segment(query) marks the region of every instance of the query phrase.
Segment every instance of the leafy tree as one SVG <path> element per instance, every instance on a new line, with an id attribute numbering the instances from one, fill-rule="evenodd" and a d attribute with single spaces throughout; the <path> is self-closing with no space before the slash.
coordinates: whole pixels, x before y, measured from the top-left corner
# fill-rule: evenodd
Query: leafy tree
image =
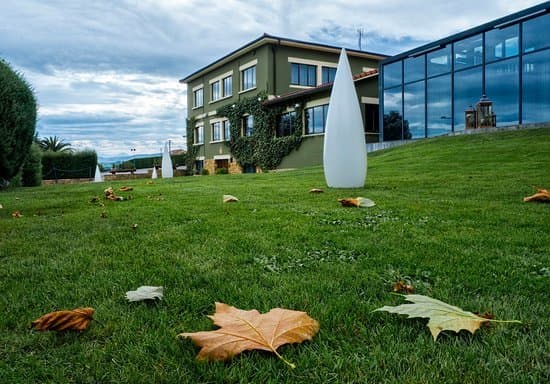
<path id="1" fill-rule="evenodd" d="M 48 136 L 50 137 L 45 137 L 39 141 L 40 146 L 43 151 L 60 152 L 73 152 L 73 150 L 70 143 L 66 142 L 62 139 L 61 139 L 56 136 Z"/>
<path id="2" fill-rule="evenodd" d="M 7 185 L 12 178 L 19 172 L 28 155 L 35 131 L 37 110 L 36 100 L 32 88 L 21 75 L 13 70 L 8 63 L 0 59 L 0 187 Z"/>
<path id="3" fill-rule="evenodd" d="M 412 138 L 412 134 L 410 133 L 408 120 L 403 120 L 402 115 L 396 111 L 390 111 L 390 114 L 385 114 L 383 118 L 384 134 L 384 141 L 395 140 L 401 140 L 403 139 L 408 140 Z"/>
<path id="4" fill-rule="evenodd" d="M 33 142 L 30 148 L 29 155 L 26 160 L 22 168 L 21 180 L 23 185 L 27 187 L 34 186 L 40 186 L 42 182 L 42 151 L 37 143 Z"/>

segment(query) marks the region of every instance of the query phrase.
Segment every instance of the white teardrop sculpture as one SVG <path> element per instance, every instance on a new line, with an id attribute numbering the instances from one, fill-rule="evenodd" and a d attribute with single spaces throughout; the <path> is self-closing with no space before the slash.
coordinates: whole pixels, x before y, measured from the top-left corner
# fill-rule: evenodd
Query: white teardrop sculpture
<path id="1" fill-rule="evenodd" d="M 158 175 L 157 177 L 156 165 L 153 165 L 152 178 L 153 179 L 157 179 Z"/>
<path id="2" fill-rule="evenodd" d="M 367 172 L 367 155 L 361 111 L 345 49 L 342 49 L 330 97 L 325 129 L 323 155 L 323 164 L 326 183 L 329 187 L 340 188 L 360 188 L 364 186 Z"/>
<path id="3" fill-rule="evenodd" d="M 103 177 L 100 170 L 98 165 L 96 165 L 95 175 L 94 180 L 94 182 L 103 182 Z"/>
<path id="4" fill-rule="evenodd" d="M 162 178 L 172 178 L 173 176 L 173 170 L 172 163 L 167 144 L 165 144 L 164 150 L 162 158 Z"/>

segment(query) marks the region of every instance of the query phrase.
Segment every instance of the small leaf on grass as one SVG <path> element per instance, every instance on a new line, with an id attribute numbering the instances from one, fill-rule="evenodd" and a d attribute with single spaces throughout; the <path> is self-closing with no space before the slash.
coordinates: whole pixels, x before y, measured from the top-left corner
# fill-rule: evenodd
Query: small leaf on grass
<path id="1" fill-rule="evenodd" d="M 137 223 L 133 223 L 135 224 L 132 224 L 132 229 L 136 230 L 138 228 L 138 224 Z"/>
<path id="2" fill-rule="evenodd" d="M 17 210 L 17 211 L 12 212 L 11 216 L 13 217 L 11 218 L 19 218 L 23 216 L 20 211 Z"/>
<path id="3" fill-rule="evenodd" d="M 272 309 L 267 313 L 261 314 L 256 310 L 245 311 L 222 303 L 216 303 L 216 312 L 209 317 L 213 320 L 214 324 L 220 326 L 219 330 L 179 334 L 178 337 L 189 337 L 196 344 L 202 348 L 197 356 L 198 360 L 224 360 L 229 359 L 246 350 L 263 350 L 273 352 L 281 359 L 292 368 L 295 368 L 294 364 L 290 363 L 281 356 L 276 350 L 279 346 L 289 343 L 300 343 L 306 340 L 310 340 L 319 330 L 319 323 L 304 312 L 278 308 Z"/>
<path id="4" fill-rule="evenodd" d="M 223 202 L 226 203 L 231 202 L 235 202 L 240 201 L 235 196 L 229 195 L 223 195 Z"/>
<path id="5" fill-rule="evenodd" d="M 325 192 L 321 189 L 317 188 L 313 188 L 308 192 L 313 193 L 322 193 Z"/>
<path id="6" fill-rule="evenodd" d="M 0 209 L 3 209 L 3 207 L 1 203 L 0 205 Z"/>
<path id="7" fill-rule="evenodd" d="M 440 333 L 445 330 L 451 330 L 455 332 L 462 330 L 467 330 L 473 334 L 484 322 L 494 322 L 521 323 L 520 321 L 514 320 L 505 321 L 503 320 L 497 320 L 480 317 L 471 312 L 466 311 L 438 300 L 422 295 L 414 294 L 409 295 L 399 295 L 404 297 L 406 301 L 412 302 L 414 304 L 403 304 L 395 307 L 385 306 L 377 309 L 374 311 L 385 311 L 399 314 L 408 315 L 408 318 L 428 318 L 430 319 L 427 325 L 435 341 Z"/>
<path id="8" fill-rule="evenodd" d="M 351 198 L 339 199 L 337 200 L 344 206 L 366 207 L 372 207 L 376 205 L 373 201 L 367 198 L 359 197 L 355 198 Z"/>
<path id="9" fill-rule="evenodd" d="M 399 293 L 405 293 L 409 294 L 414 292 L 414 288 L 413 285 L 402 280 L 400 280 L 393 284 L 393 291 Z"/>
<path id="10" fill-rule="evenodd" d="M 92 197 L 89 201 L 91 203 L 96 203 L 100 202 L 100 198 L 97 196 Z"/>
<path id="11" fill-rule="evenodd" d="M 550 190 L 537 188 L 537 193 L 536 193 L 531 196 L 526 197 L 522 200 L 525 202 L 537 201 L 538 202 L 550 202 Z"/>
<path id="12" fill-rule="evenodd" d="M 87 328 L 90 322 L 93 318 L 94 308 L 77 308 L 73 310 L 67 310 L 52 312 L 44 315 L 31 323 L 31 329 L 33 326 L 36 330 L 41 331 L 51 330 L 60 331 L 70 330 L 83 331 Z"/>
<path id="13" fill-rule="evenodd" d="M 141 286 L 135 291 L 130 291 L 126 292 L 126 299 L 131 302 L 147 300 L 152 300 L 159 299 L 159 300 L 163 298 L 163 287 L 161 286 L 157 287 L 153 286 Z"/>
<path id="14" fill-rule="evenodd" d="M 123 192 L 130 191 L 134 190 L 133 189 L 133 187 L 124 186 L 119 189 L 119 190 Z"/>

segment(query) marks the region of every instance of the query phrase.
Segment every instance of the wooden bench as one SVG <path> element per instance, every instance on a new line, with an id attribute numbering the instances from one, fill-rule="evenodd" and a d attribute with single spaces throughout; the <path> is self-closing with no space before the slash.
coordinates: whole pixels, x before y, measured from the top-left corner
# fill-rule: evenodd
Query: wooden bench
<path id="1" fill-rule="evenodd" d="M 111 174 L 116 175 L 118 173 L 129 173 L 133 175 L 136 170 L 135 168 L 133 169 L 111 169 L 110 172 Z"/>

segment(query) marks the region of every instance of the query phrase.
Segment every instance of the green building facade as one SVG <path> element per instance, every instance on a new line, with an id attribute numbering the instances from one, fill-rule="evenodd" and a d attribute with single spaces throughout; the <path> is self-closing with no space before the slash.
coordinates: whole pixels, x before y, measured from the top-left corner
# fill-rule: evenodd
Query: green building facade
<path id="1" fill-rule="evenodd" d="M 258 169 L 257 164 L 240 164 L 231 152 L 229 143 L 231 131 L 238 132 L 242 136 L 254 137 L 254 115 L 244 111 L 238 131 L 231 129 L 229 119 L 220 112 L 224 107 L 235 105 L 244 100 L 261 98 L 262 108 L 280 110 L 280 115 L 270 129 L 275 138 L 293 134 L 294 125 L 300 129 L 301 144 L 284 157 L 276 168 L 296 168 L 313 165 L 320 165 L 322 161 L 324 126 L 331 88 L 341 48 L 331 46 L 287 39 L 265 34 L 264 35 L 184 78 L 180 82 L 187 85 L 187 102 L 190 142 L 196 155 L 195 171 L 200 172 L 203 168 L 212 173 L 221 168 L 225 168 L 231 173 L 254 172 Z M 378 73 L 379 62 L 388 56 L 362 51 L 348 50 L 348 57 L 355 80 L 356 88 L 363 115 L 366 142 L 379 142 Z M 296 125 L 297 118 L 302 123 Z"/>

